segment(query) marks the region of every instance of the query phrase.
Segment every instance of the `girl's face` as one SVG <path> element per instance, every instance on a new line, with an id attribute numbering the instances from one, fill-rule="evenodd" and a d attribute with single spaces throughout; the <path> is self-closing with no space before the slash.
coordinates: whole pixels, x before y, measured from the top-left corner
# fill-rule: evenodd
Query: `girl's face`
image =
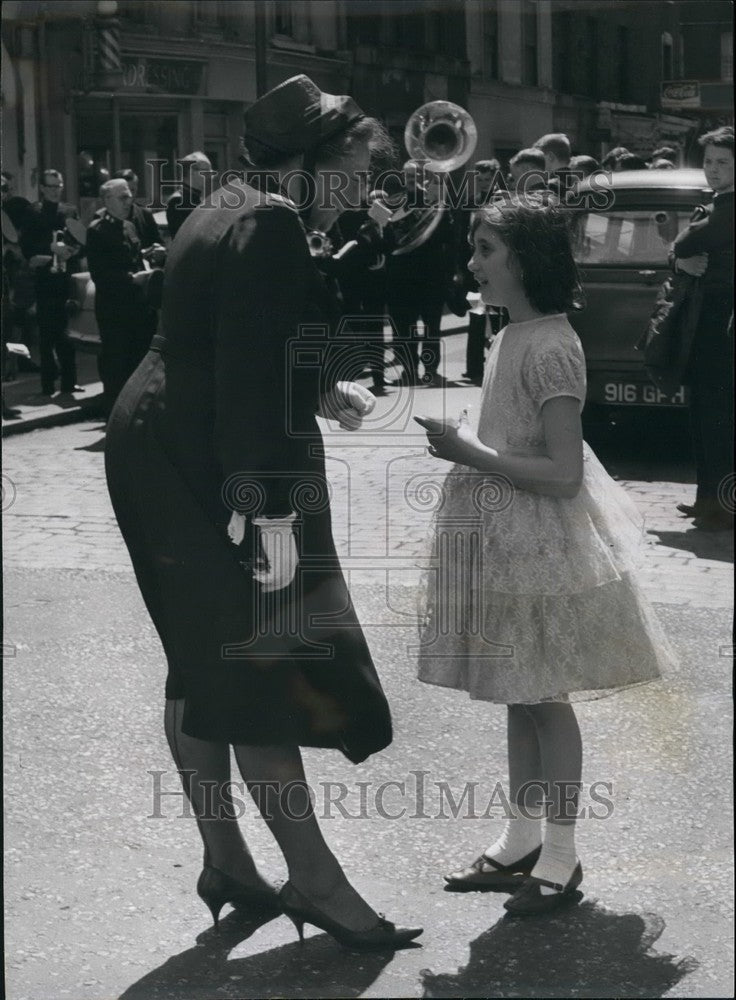
<path id="1" fill-rule="evenodd" d="M 480 288 L 481 297 L 484 303 L 499 306 L 506 306 L 524 296 L 518 264 L 513 255 L 497 233 L 485 223 L 480 223 L 473 234 L 473 254 L 468 266 Z"/>
<path id="2" fill-rule="evenodd" d="M 708 144 L 705 148 L 703 167 L 708 184 L 715 193 L 720 193 L 734 189 L 734 155 L 730 149 Z"/>

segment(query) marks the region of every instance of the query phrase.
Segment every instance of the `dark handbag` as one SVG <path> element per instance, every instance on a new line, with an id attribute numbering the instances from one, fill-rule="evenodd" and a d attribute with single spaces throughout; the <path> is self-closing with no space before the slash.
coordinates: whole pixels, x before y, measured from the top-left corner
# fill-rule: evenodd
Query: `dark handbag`
<path id="1" fill-rule="evenodd" d="M 700 279 L 691 275 L 679 273 L 668 277 L 660 288 L 647 328 L 635 348 L 644 354 L 644 366 L 649 377 L 656 387 L 668 395 L 677 393 L 686 369 L 702 303 L 702 284 Z"/>

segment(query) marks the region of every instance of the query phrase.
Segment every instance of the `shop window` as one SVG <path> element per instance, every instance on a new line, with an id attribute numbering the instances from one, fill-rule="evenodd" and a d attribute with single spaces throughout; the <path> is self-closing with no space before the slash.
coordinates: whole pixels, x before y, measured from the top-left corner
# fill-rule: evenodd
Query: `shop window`
<path id="1" fill-rule="evenodd" d="M 536 86 L 538 82 L 538 43 L 537 20 L 537 6 L 535 0 L 524 0 L 522 22 L 523 48 L 523 82 L 530 86 Z"/>
<path id="2" fill-rule="evenodd" d="M 732 32 L 721 32 L 721 44 L 720 79 L 724 82 L 733 82 L 733 41 Z"/>
<path id="3" fill-rule="evenodd" d="M 620 25 L 617 29 L 618 78 L 618 96 L 621 101 L 627 101 L 629 97 L 630 87 L 629 46 L 629 28 Z"/>
<path id="4" fill-rule="evenodd" d="M 499 18 L 496 0 L 492 1 L 482 12 L 483 34 L 483 74 L 486 79 L 493 80 L 499 80 Z"/>
<path id="5" fill-rule="evenodd" d="M 661 38 L 661 75 L 663 80 L 672 80 L 674 77 L 673 52 L 673 44 L 672 35 L 668 32 L 663 32 Z"/>

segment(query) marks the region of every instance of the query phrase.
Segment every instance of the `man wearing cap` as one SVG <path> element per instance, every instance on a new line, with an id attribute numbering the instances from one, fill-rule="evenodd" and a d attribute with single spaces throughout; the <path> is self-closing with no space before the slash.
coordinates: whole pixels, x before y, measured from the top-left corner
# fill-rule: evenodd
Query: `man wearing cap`
<path id="1" fill-rule="evenodd" d="M 245 111 L 245 147 L 256 178 L 234 180 L 204 198 L 172 242 L 165 275 L 160 336 L 121 394 L 107 426 L 106 465 L 110 494 L 145 602 L 161 639 L 168 663 L 165 733 L 197 816 L 207 807 L 208 821 L 197 824 L 205 845 L 205 864 L 196 889 L 216 921 L 227 901 L 250 914 L 286 912 L 300 929 L 308 921 L 353 948 L 402 947 L 422 931 L 398 928 L 377 915 L 352 886 L 324 840 L 311 806 L 299 746 L 333 747 L 356 763 L 387 746 L 392 737 L 390 712 L 340 568 L 332 538 L 323 445 L 317 414 L 357 430 L 374 401 L 367 389 L 341 379 L 340 365 L 329 366 L 329 304 L 324 283 L 308 250 L 305 227 L 327 232 L 341 211 L 328 195 L 337 171 L 345 198 L 358 200 L 371 151 L 386 133 L 348 97 L 323 94 L 307 76 L 297 76 L 280 85 Z M 290 877 L 279 896 L 260 873 L 231 811 L 229 745 L 287 862 Z M 295 189 L 309 188 L 314 196 L 296 203 L 287 178 L 296 176 Z M 290 796 L 266 794 L 274 785 Z"/>
<path id="2" fill-rule="evenodd" d="M 184 179 L 181 189 L 177 191 L 168 198 L 166 204 L 166 218 L 172 240 L 191 213 L 202 201 L 207 177 L 211 176 L 212 165 L 208 157 L 202 151 L 195 151 L 182 158 L 181 162 L 184 173 Z"/>
<path id="3" fill-rule="evenodd" d="M 108 414 L 123 386 L 147 352 L 156 328 L 157 315 L 147 302 L 146 287 L 149 272 L 145 271 L 139 238 L 134 223 L 129 219 L 132 196 L 125 180 L 118 178 L 106 182 L 100 189 L 100 197 L 104 202 L 102 213 L 95 216 L 88 228 L 86 250 L 90 273 L 95 285 L 95 311 L 101 338 L 100 374 L 103 382 L 106 409 Z"/>

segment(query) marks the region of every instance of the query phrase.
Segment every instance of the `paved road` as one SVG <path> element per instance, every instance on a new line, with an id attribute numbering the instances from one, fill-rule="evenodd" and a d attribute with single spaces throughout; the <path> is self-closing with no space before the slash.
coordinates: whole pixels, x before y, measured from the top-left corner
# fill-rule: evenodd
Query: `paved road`
<path id="1" fill-rule="evenodd" d="M 155 772 L 161 772 L 161 792 L 178 791 L 160 726 L 163 656 L 143 607 L 105 495 L 100 424 L 87 423 L 22 435 L 5 445 L 6 671 L 5 689 L 7 989 L 12 1000 L 110 1000 L 206 1000 L 247 996 L 725 996 L 731 994 L 730 625 L 732 555 L 729 536 L 697 533 L 673 512 L 676 501 L 693 497 L 690 465 L 662 457 L 684 452 L 678 421 L 651 422 L 601 443 L 599 452 L 636 499 L 648 523 L 643 580 L 680 655 L 680 665 L 663 683 L 581 706 L 587 781 L 612 782 L 614 810 L 608 820 L 580 823 L 587 900 L 574 912 L 543 922 L 511 923 L 503 919 L 502 896 L 449 896 L 441 891 L 441 873 L 474 856 L 499 830 L 503 809 L 490 806 L 495 781 L 505 779 L 504 712 L 415 682 L 411 655 L 414 566 L 423 544 L 430 495 L 414 477 L 436 474 L 408 418 L 409 412 L 453 413 L 478 401 L 478 389 L 450 385 L 380 400 L 371 434 L 327 436 L 336 533 L 361 617 L 395 713 L 396 740 L 386 753 L 355 769 L 336 755 L 307 752 L 307 764 L 328 837 L 360 890 L 393 919 L 426 923 L 422 947 L 393 956 L 348 956 L 320 933 L 299 949 L 292 926 L 282 918 L 261 926 L 229 916 L 219 939 L 207 929 L 207 913 L 194 893 L 199 849 L 194 824 L 180 815 L 180 798 L 167 796 L 154 816 Z M 272 877 L 282 877 L 284 867 L 250 806 L 243 821 L 249 839 Z M 461 340 L 448 341 L 448 379 L 460 371 Z M 334 802 L 346 788 L 346 818 Z M 460 797 L 476 783 L 474 803 Z"/>

